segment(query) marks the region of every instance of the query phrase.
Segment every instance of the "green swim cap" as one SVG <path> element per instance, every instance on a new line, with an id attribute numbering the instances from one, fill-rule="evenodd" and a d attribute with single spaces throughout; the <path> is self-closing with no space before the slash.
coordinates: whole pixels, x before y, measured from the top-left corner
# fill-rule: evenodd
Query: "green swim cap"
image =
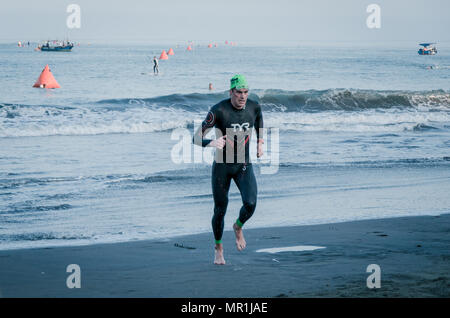
<path id="1" fill-rule="evenodd" d="M 239 89 L 247 89 L 249 88 L 246 80 L 244 76 L 242 75 L 236 75 L 232 77 L 230 81 L 230 89 L 234 89 L 232 88 Z"/>

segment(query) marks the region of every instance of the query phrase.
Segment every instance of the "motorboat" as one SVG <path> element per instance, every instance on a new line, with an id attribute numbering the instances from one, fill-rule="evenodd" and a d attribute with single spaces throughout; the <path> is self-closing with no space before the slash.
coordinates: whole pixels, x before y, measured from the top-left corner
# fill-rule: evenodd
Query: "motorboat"
<path id="1" fill-rule="evenodd" d="M 73 43 L 62 41 L 63 42 L 55 40 L 53 41 L 46 41 L 46 43 L 38 46 L 38 49 L 42 51 L 46 51 L 63 52 L 70 52 L 74 46 Z"/>
<path id="2" fill-rule="evenodd" d="M 436 43 L 421 43 L 418 45 L 424 46 L 418 50 L 418 54 L 421 55 L 435 55 L 437 52 L 437 50 L 435 46 L 432 45 Z"/>

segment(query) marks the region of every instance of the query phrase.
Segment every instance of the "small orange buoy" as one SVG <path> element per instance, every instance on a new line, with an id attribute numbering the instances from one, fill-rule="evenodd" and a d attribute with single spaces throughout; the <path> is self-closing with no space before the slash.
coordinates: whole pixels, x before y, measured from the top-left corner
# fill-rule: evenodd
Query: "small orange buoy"
<path id="1" fill-rule="evenodd" d="M 164 52 L 162 52 L 160 57 L 159 60 L 167 60 L 168 58 L 168 56 L 165 50 L 162 51 Z"/>
<path id="2" fill-rule="evenodd" d="M 41 73 L 38 79 L 34 85 L 33 86 L 33 87 L 42 88 L 60 88 L 60 86 L 55 79 L 52 74 L 49 68 L 48 64 L 47 64 Z"/>
<path id="3" fill-rule="evenodd" d="M 170 55 L 174 55 L 174 52 L 172 48 L 170 48 L 167 54 Z"/>
<path id="4" fill-rule="evenodd" d="M 212 48 L 212 44 L 210 44 L 209 43 L 208 48 Z"/>

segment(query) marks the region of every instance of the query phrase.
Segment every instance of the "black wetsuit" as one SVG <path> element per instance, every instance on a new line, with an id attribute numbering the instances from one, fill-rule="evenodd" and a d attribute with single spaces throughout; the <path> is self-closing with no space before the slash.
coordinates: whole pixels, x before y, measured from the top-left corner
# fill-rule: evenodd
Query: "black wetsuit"
<path id="1" fill-rule="evenodd" d="M 154 68 L 153 66 L 154 73 L 159 73 L 159 69 L 158 62 L 156 58 L 155 57 L 153 61 L 154 63 Z"/>
<path id="2" fill-rule="evenodd" d="M 238 219 L 236 222 L 240 227 L 252 216 L 256 206 L 257 198 L 257 186 L 255 177 L 249 155 L 249 148 L 250 140 L 253 128 L 255 128 L 258 139 L 262 138 L 260 131 L 263 127 L 263 119 L 260 105 L 254 101 L 248 100 L 244 109 L 237 109 L 232 106 L 230 98 L 222 101 L 211 108 L 202 124 L 202 127 L 195 134 L 193 140 L 195 144 L 205 147 L 213 140 L 203 138 L 209 129 L 216 128 L 216 139 L 227 134 L 227 140 L 226 145 L 223 150 L 216 149 L 216 153 L 215 160 L 212 167 L 212 188 L 214 200 L 214 214 L 212 220 L 212 226 L 216 243 L 220 243 L 222 237 L 224 225 L 224 218 L 228 203 L 228 194 L 232 178 L 240 191 L 243 203 Z"/>

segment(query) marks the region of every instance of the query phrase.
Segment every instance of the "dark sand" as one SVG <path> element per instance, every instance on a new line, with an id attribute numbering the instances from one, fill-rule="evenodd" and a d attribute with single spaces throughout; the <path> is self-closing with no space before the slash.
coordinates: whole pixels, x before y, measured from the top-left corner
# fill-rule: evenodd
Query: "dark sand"
<path id="1" fill-rule="evenodd" d="M 0 251 L 0 296 L 5 297 L 220 297 L 226 298 L 235 297 L 450 297 L 450 214 L 438 216 L 408 217 L 359 221 L 321 225 L 243 230 L 247 241 L 247 249 L 241 253 L 236 250 L 233 231 L 225 232 L 224 240 L 226 266 L 213 265 L 213 241 L 211 233 L 181 237 L 171 239 L 85 246 Z M 256 253 L 256 249 L 291 246 L 296 245 L 325 245 L 325 249 L 306 252 Z M 81 269 L 81 289 L 69 289 L 66 285 L 67 274 L 66 267 L 70 264 L 78 264 Z M 381 268 L 381 289 L 369 289 L 366 285 L 368 264 L 378 264 Z"/>

